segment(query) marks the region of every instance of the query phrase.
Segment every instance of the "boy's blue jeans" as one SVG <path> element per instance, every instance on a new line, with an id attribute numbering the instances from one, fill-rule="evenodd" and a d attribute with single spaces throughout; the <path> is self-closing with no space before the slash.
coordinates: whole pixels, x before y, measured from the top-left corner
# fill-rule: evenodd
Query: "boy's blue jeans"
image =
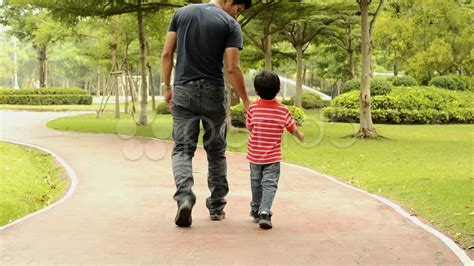
<path id="1" fill-rule="evenodd" d="M 259 215 L 264 212 L 272 215 L 271 209 L 274 198 L 278 187 L 278 183 L 280 175 L 280 162 L 269 164 L 264 164 L 262 165 L 250 163 L 251 188 L 252 192 L 252 198 L 251 207 L 253 211 L 257 211 Z"/>
<path id="2" fill-rule="evenodd" d="M 211 214 L 221 212 L 227 203 L 225 197 L 229 190 L 227 178 L 227 169 L 225 153 L 227 128 L 226 121 L 226 95 L 224 87 L 207 84 L 193 83 L 194 84 L 176 85 L 173 90 L 172 101 L 173 132 L 174 144 L 172 156 L 173 173 L 177 190 L 173 197 L 179 204 L 184 200 L 190 200 L 194 206 L 196 197 L 192 190 L 194 179 L 192 173 L 192 161 L 197 145 L 200 129 L 201 120 L 204 127 L 203 144 L 207 154 L 208 166 L 208 185 L 211 195 L 206 201 L 206 205 Z"/>

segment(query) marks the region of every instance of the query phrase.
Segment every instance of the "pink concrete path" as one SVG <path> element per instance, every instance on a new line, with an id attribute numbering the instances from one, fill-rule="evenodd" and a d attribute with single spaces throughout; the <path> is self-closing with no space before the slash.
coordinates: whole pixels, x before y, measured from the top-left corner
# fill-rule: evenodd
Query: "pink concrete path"
<path id="1" fill-rule="evenodd" d="M 44 126 L 45 121 L 72 114 L 0 111 L 1 125 L 1 139 L 28 143 L 49 149 L 67 162 L 77 175 L 79 182 L 74 194 L 64 202 L 47 211 L 0 231 L 0 265 L 21 264 L 174 264 L 276 264 L 293 265 L 310 264 L 333 265 L 388 265 L 462 265 L 461 261 L 446 244 L 381 202 L 363 193 L 350 189 L 304 169 L 289 165 L 283 165 L 279 191 L 274 203 L 273 230 L 263 231 L 248 217 L 250 196 L 248 165 L 243 155 L 228 153 L 228 160 L 230 189 L 225 221 L 209 221 L 205 200 L 209 193 L 206 182 L 206 159 L 202 149 L 198 149 L 194 162 L 196 204 L 193 211 L 193 224 L 191 228 L 177 228 L 174 224 L 176 205 L 172 198 L 175 189 L 172 175 L 170 153 L 172 147 L 170 143 L 142 138 L 127 139 L 111 135 L 73 133 L 50 130 Z"/>

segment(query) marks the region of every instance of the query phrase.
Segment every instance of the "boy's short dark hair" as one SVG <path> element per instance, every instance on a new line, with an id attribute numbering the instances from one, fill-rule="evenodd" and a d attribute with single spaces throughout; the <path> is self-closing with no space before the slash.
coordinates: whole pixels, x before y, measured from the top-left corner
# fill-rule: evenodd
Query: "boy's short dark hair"
<path id="1" fill-rule="evenodd" d="M 280 90 L 280 81 L 279 77 L 276 73 L 269 71 L 264 70 L 257 74 L 254 80 L 254 87 L 257 94 L 259 96 L 263 99 L 267 100 L 271 100 L 274 99 Z"/>
<path id="2" fill-rule="evenodd" d="M 237 5 L 244 4 L 245 6 L 245 10 L 249 9 L 250 8 L 252 4 L 252 0 L 234 0 L 233 3 L 233 5 Z"/>

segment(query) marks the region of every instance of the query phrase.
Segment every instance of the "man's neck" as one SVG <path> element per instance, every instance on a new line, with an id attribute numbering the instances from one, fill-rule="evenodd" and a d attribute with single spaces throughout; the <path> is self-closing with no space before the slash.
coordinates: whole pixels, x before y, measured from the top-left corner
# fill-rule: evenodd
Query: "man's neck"
<path id="1" fill-rule="evenodd" d="M 225 7 L 224 6 L 225 0 L 212 0 L 209 2 L 221 8 Z"/>

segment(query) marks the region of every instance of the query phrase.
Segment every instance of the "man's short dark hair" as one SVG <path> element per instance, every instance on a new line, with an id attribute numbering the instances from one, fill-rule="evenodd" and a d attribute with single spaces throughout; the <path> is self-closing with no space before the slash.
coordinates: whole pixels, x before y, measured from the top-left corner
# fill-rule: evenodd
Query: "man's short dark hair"
<path id="1" fill-rule="evenodd" d="M 266 100 L 270 100 L 274 99 L 280 90 L 280 80 L 277 74 L 273 72 L 264 70 L 257 74 L 254 80 L 254 85 L 257 95 Z"/>
<path id="2" fill-rule="evenodd" d="M 252 0 L 234 0 L 233 3 L 233 5 L 237 5 L 244 4 L 245 6 L 245 10 L 249 9 L 250 8 L 252 4 Z"/>

